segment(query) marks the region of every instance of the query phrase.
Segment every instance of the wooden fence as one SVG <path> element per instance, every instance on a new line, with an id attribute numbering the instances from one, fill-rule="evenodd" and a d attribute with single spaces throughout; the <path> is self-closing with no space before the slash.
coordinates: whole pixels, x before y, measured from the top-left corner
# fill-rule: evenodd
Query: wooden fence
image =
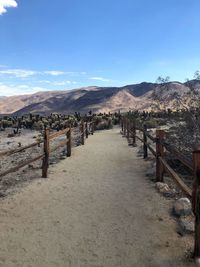
<path id="1" fill-rule="evenodd" d="M 144 159 L 148 157 L 148 152 L 150 151 L 156 159 L 156 182 L 164 182 L 164 173 L 166 172 L 170 175 L 186 196 L 188 196 L 192 201 L 192 205 L 193 211 L 195 218 L 195 237 L 194 256 L 198 259 L 200 256 L 200 150 L 194 151 L 193 152 L 190 159 L 173 147 L 173 144 L 168 144 L 165 139 L 165 130 L 156 130 L 156 136 L 154 137 L 149 133 L 146 124 L 143 128 L 137 127 L 134 120 L 132 121 L 126 117 L 122 117 L 121 121 L 121 125 L 122 133 L 128 140 L 132 145 L 135 145 L 137 139 L 143 143 L 143 151 Z M 193 184 L 192 188 L 185 184 L 180 174 L 177 173 L 168 163 L 166 159 L 166 152 L 170 152 L 170 155 L 174 155 L 184 166 L 186 166 L 193 176 Z M 142 138 L 136 134 L 138 133 L 142 133 Z M 155 143 L 154 147 L 152 147 L 152 143 Z M 151 140 L 151 144 L 150 144 L 149 140 Z"/>
<path id="2" fill-rule="evenodd" d="M 71 135 L 73 128 L 69 127 L 69 128 L 64 129 L 54 133 L 50 133 L 50 129 L 45 129 L 44 133 L 44 137 L 42 141 L 35 142 L 29 145 L 25 146 L 19 148 L 0 152 L 0 157 L 13 155 L 34 147 L 38 146 L 43 143 L 43 151 L 41 154 L 34 158 L 26 160 L 20 163 L 16 166 L 4 171 L 0 173 L 0 179 L 8 174 L 13 173 L 26 166 L 32 163 L 41 159 L 42 159 L 42 176 L 43 178 L 47 178 L 48 174 L 49 160 L 50 154 L 51 153 L 55 151 L 59 148 L 66 146 L 66 156 L 69 157 L 71 156 L 72 143 L 72 139 Z M 91 122 L 90 123 L 82 121 L 78 127 L 81 135 L 81 142 L 83 146 L 85 143 L 85 138 L 88 138 L 88 135 L 91 134 L 93 135 L 94 131 L 94 124 L 95 123 Z M 61 141 L 56 145 L 53 147 L 51 147 L 51 141 L 62 136 L 66 136 L 65 140 Z"/>

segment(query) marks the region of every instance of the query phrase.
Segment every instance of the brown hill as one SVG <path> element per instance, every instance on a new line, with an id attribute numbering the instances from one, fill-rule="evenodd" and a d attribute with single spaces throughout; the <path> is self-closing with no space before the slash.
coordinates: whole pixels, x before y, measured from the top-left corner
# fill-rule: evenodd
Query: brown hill
<path id="1" fill-rule="evenodd" d="M 136 109 L 141 110 L 149 110 L 159 98 L 160 103 L 166 108 L 175 108 L 177 95 L 184 100 L 188 98 L 188 92 L 191 86 L 198 88 L 200 88 L 200 82 L 194 80 L 185 83 L 171 82 L 165 85 L 165 86 L 153 83 L 144 83 L 132 85 L 128 85 L 123 87 L 87 87 L 78 89 L 62 91 L 57 91 L 39 92 L 35 94 L 9 97 L 0 97 L 0 113 L 3 114 L 7 113 L 18 115 L 29 113 L 33 113 L 48 114 L 53 112 L 66 113 L 73 113 L 77 111 L 85 113 L 91 110 L 94 112 L 124 111 Z"/>

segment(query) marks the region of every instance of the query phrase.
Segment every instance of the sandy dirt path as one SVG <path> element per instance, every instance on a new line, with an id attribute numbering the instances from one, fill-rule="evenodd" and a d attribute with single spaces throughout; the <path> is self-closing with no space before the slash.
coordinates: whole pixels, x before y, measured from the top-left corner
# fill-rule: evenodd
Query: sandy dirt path
<path id="1" fill-rule="evenodd" d="M 36 180 L 32 182 L 15 194 L 0 201 L 0 266 L 19 267 L 55 267 L 123 267 L 194 266 L 184 260 L 184 253 L 186 246 L 183 239 L 178 236 L 175 230 L 177 225 L 169 215 L 170 202 L 155 192 L 153 185 L 145 177 L 145 172 L 148 163 L 136 157 L 135 148 L 129 147 L 126 140 L 119 133 L 119 128 L 107 131 L 99 132 L 89 138 L 84 146 L 73 149 L 72 157 L 63 161 L 51 168 L 49 178 Z"/>

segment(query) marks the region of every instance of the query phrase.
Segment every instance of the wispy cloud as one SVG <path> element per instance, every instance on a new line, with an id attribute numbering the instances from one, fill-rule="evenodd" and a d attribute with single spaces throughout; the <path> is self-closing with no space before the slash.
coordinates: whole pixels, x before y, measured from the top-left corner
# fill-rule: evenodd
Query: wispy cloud
<path id="1" fill-rule="evenodd" d="M 39 81 L 39 83 L 50 84 L 48 85 L 59 86 L 63 86 L 73 84 L 77 84 L 77 82 L 68 80 L 62 81 L 52 81 L 46 80 L 43 80 Z"/>
<path id="2" fill-rule="evenodd" d="M 58 86 L 63 86 L 73 84 L 77 84 L 77 82 L 71 81 L 67 80 L 69 81 L 54 82 L 53 81 L 53 85 Z"/>
<path id="3" fill-rule="evenodd" d="M 34 70 L 20 69 L 9 68 L 3 65 L 0 65 L 0 75 L 6 75 L 10 77 L 23 78 L 21 79 L 27 78 L 31 76 L 37 75 L 41 75 L 54 76 L 54 77 L 59 76 L 80 76 L 88 74 L 85 72 L 74 72 L 70 71 L 52 70 L 38 71 Z"/>
<path id="4" fill-rule="evenodd" d="M 52 75 L 53 76 L 57 76 L 64 75 L 67 73 L 63 71 L 58 71 L 52 70 L 54 71 L 45 71 L 44 74 Z"/>
<path id="5" fill-rule="evenodd" d="M 0 15 L 1 15 L 7 12 L 7 8 L 14 7 L 12 8 L 16 8 L 18 5 L 16 1 L 14 0 L 0 0 Z"/>
<path id="6" fill-rule="evenodd" d="M 83 71 L 82 72 L 68 71 L 62 71 L 54 70 L 52 71 L 45 71 L 44 74 L 52 75 L 53 76 L 68 75 L 74 76 L 85 75 L 88 73 Z"/>
<path id="7" fill-rule="evenodd" d="M 0 84 L 0 96 L 10 96 L 26 94 L 32 94 L 41 91 L 48 91 L 50 90 L 44 87 L 41 87 L 25 85 L 8 85 L 1 83 Z"/>
<path id="8" fill-rule="evenodd" d="M 16 77 L 17 78 L 26 78 L 34 75 L 38 73 L 37 72 L 32 70 L 15 69 L 14 69 L 2 69 L 4 70 L 0 70 L 0 74 L 3 74 Z"/>
<path id="9" fill-rule="evenodd" d="M 88 79 L 99 81 L 105 82 L 109 82 L 112 80 L 101 77 L 91 77 Z"/>

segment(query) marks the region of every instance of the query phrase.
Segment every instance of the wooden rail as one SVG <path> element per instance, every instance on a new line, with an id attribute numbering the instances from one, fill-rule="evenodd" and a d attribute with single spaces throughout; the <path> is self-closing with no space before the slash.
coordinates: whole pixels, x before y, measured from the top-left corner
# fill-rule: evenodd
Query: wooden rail
<path id="1" fill-rule="evenodd" d="M 94 133 L 95 125 L 94 127 L 94 122 L 88 122 L 90 123 L 82 121 L 81 121 L 80 125 L 79 128 L 80 126 L 81 138 L 81 142 L 83 146 L 85 143 L 85 138 L 87 139 L 90 133 L 92 136 Z"/>
<path id="2" fill-rule="evenodd" d="M 5 156 L 9 156 L 14 154 L 19 153 L 30 148 L 38 146 L 42 143 L 43 143 L 43 153 L 42 153 L 38 156 L 32 159 L 27 160 L 20 163 L 15 167 L 13 167 L 0 173 L 0 177 L 1 179 L 8 174 L 15 172 L 24 167 L 32 163 L 41 159 L 43 159 L 42 166 L 42 177 L 47 179 L 48 175 L 49 159 L 51 153 L 62 147 L 66 146 L 66 156 L 69 157 L 71 156 L 72 144 L 72 137 L 71 135 L 72 131 L 71 127 L 59 131 L 54 133 L 50 133 L 50 129 L 45 129 L 43 139 L 42 141 L 35 142 L 29 145 L 14 149 L 0 152 L 0 157 Z M 81 140 L 83 145 L 85 142 L 85 137 L 88 138 L 89 134 L 94 134 L 94 123 L 92 122 L 86 122 L 82 121 L 81 124 Z M 51 141 L 61 136 L 65 136 L 65 140 L 60 141 L 60 142 L 53 147 L 51 147 Z"/>
<path id="3" fill-rule="evenodd" d="M 156 137 L 152 136 L 145 125 L 143 128 L 137 127 L 135 121 L 131 121 L 128 117 L 125 116 L 121 118 L 121 132 L 123 136 L 127 137 L 129 144 L 131 139 L 134 146 L 137 139 L 143 143 L 143 150 L 144 158 L 148 158 L 148 151 L 150 151 L 156 159 L 156 182 L 163 182 L 164 178 L 164 173 L 167 172 L 173 179 L 186 196 L 187 195 L 192 201 L 193 212 L 195 216 L 195 235 L 194 256 L 200 259 L 200 151 L 194 151 L 193 154 L 192 160 L 191 160 L 180 152 L 170 144 L 165 141 L 165 132 L 162 130 L 156 130 Z M 165 157 L 167 151 L 171 155 L 169 156 L 173 156 L 181 162 L 189 171 L 193 173 L 194 180 L 192 188 L 185 184 L 181 175 L 176 172 L 168 163 Z M 137 135 L 137 131 L 142 133 L 142 137 Z M 152 143 L 155 143 L 156 147 L 156 150 L 152 147 Z M 150 139 L 151 143 L 147 141 Z"/>
<path id="4" fill-rule="evenodd" d="M 7 156 L 21 152 L 29 148 L 31 148 L 37 146 L 39 146 L 42 142 L 43 144 L 43 141 L 39 141 L 34 143 L 33 143 L 29 145 L 15 149 L 4 151 L 0 152 L 0 157 L 3 156 Z"/>

